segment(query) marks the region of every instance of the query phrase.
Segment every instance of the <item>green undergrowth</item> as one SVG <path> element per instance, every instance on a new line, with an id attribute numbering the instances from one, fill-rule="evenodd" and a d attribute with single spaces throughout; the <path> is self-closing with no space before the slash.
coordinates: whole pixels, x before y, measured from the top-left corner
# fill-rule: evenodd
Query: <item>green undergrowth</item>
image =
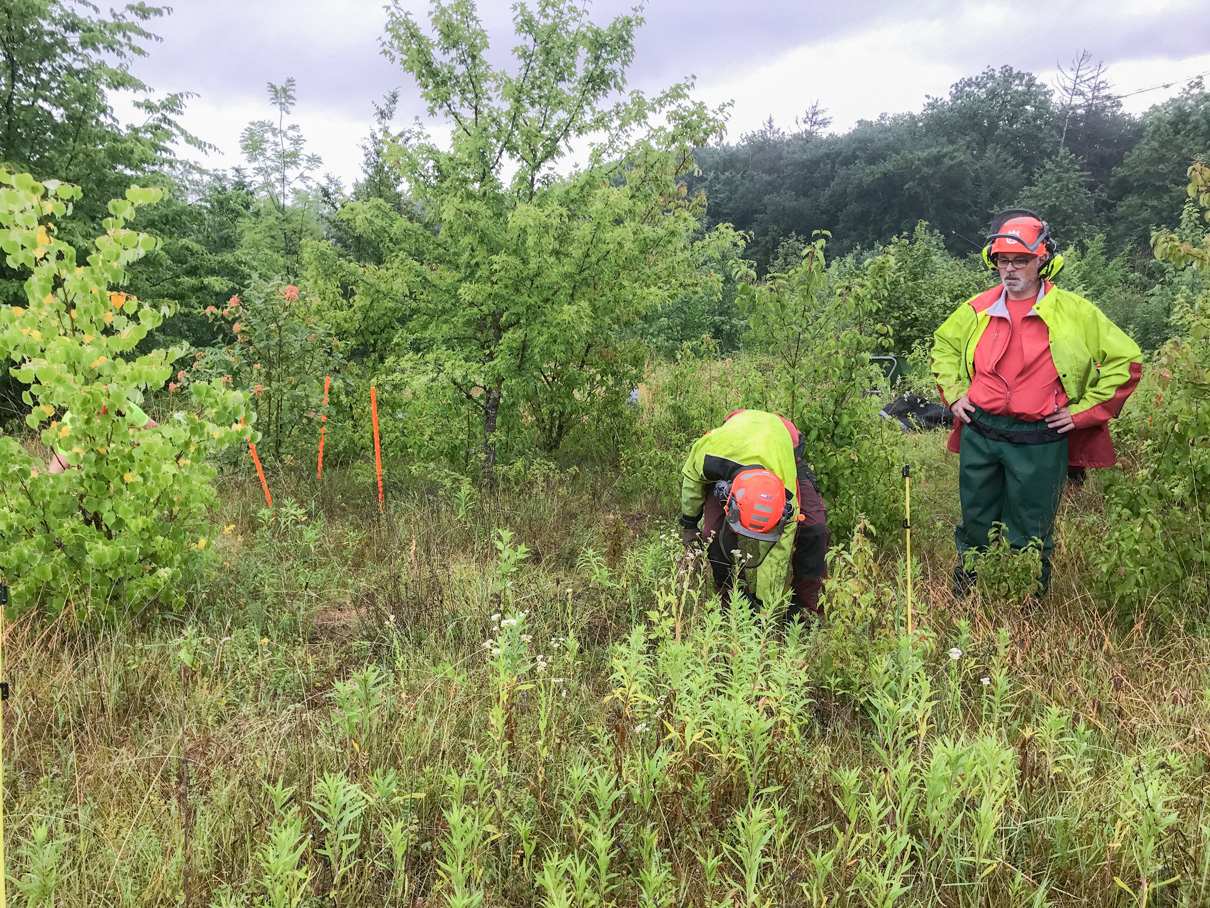
<path id="1" fill-rule="evenodd" d="M 1101 504 L 1098 477 L 1066 495 L 1052 593 L 1038 605 L 1007 582 L 958 604 L 949 597 L 955 466 L 934 435 L 903 439 L 912 472 L 913 602 L 907 602 L 903 534 L 874 536 L 866 523 L 834 550 L 823 622 L 784 629 L 774 618 L 721 607 L 697 562 L 686 566 L 660 489 L 640 497 L 596 472 L 539 467 L 484 489 L 442 472 L 389 470 L 381 513 L 372 474 L 342 470 L 314 479 L 270 471 L 273 511 L 247 476 L 223 479 L 209 579 L 188 594 L 192 610 L 98 629 L 28 616 L 8 628 L 5 673 L 15 689 L 5 714 L 6 861 L 14 905 L 344 906 L 1197 905 L 1210 901 L 1210 672 L 1210 647 L 1191 621 L 1137 613 L 1128 621 L 1097 599 L 1074 527 L 1095 526 Z"/>

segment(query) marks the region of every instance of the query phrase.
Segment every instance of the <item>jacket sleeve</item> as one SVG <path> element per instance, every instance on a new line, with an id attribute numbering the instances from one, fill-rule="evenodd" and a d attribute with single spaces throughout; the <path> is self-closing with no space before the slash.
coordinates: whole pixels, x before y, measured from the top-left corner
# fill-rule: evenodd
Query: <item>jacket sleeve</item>
<path id="1" fill-rule="evenodd" d="M 691 449 L 682 470 L 681 507 L 682 511 L 681 522 L 683 526 L 696 526 L 704 511 L 707 480 L 703 472 L 704 456 L 702 441 L 700 439 Z"/>
<path id="2" fill-rule="evenodd" d="M 1133 392 L 1141 377 L 1142 363 L 1141 351 L 1135 342 L 1094 306 L 1086 328 L 1088 348 L 1099 368 L 1095 377 L 1090 381 L 1082 398 L 1068 405 L 1077 429 L 1106 422 L 1118 414 L 1128 396 Z"/>
<path id="3" fill-rule="evenodd" d="M 964 302 L 934 333 L 934 342 L 931 354 L 931 368 L 944 403 L 948 407 L 968 392 L 970 383 L 965 364 L 963 346 L 970 329 L 969 323 L 974 313 L 969 304 Z"/>

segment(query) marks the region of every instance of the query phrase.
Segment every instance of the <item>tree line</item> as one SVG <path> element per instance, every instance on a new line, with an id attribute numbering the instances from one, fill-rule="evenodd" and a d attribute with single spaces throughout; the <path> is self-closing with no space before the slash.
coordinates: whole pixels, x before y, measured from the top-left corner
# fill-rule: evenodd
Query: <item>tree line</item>
<path id="1" fill-rule="evenodd" d="M 412 129 L 396 130 L 397 92 L 380 100 L 364 141 L 362 175 L 348 189 L 328 176 L 290 116 L 297 102 L 293 79 L 269 85 L 268 118 L 248 124 L 241 137 L 241 166 L 207 172 L 178 153 L 207 147 L 179 125 L 188 92 L 159 99 L 130 70 L 131 61 L 155 50 L 154 22 L 169 11 L 141 3 L 110 12 L 62 0 L 21 0 L 0 10 L 0 158 L 11 170 L 76 183 L 83 191 L 57 234 L 81 248 L 102 229 L 106 201 L 133 183 L 164 188 L 163 202 L 140 214 L 139 227 L 162 241 L 128 271 L 126 291 L 175 311 L 144 343 L 229 350 L 249 320 L 215 317 L 215 307 L 238 295 L 280 301 L 264 282 L 301 287 L 308 324 L 340 329 L 342 372 L 389 370 L 403 395 L 438 381 L 473 414 L 490 460 L 497 431 L 510 420 L 537 425 L 543 450 L 558 449 L 588 400 L 605 409 L 621 405 L 649 356 L 691 349 L 729 353 L 742 348 L 750 327 L 738 285 L 794 270 L 816 231 L 828 231 L 837 280 L 859 277 L 877 299 L 895 352 L 906 353 L 929 336 L 932 316 L 987 280 L 975 254 L 994 210 L 1018 205 L 1042 211 L 1071 255 L 1069 276 L 1153 349 L 1167 337 L 1182 278 L 1149 256 L 1152 230 L 1181 227 L 1186 168 L 1210 149 L 1210 96 L 1199 81 L 1138 117 L 1125 114 L 1103 68 L 1082 52 L 1054 87 L 1007 67 L 964 78 L 917 113 L 888 113 L 837 134 L 817 103 L 789 131 L 772 124 L 727 143 L 721 113 L 692 100 L 692 83 L 680 83 L 653 97 L 622 93 L 639 14 L 598 26 L 568 3 L 520 8 L 514 25 L 524 42 L 511 68 L 496 68 L 483 53 L 488 40 L 470 2 L 437 3 L 428 29 L 402 13 L 391 17 L 382 46 L 419 87 L 428 114 L 454 129 L 449 148 Z M 133 93 L 144 122 L 119 124 L 111 100 L 117 91 Z M 0 262 L 0 302 L 21 303 L 20 276 Z M 566 174 L 572 141 L 592 138 L 591 159 Z M 8 412 L 21 409 L 18 384 L 4 376 Z M 869 268 L 877 256 L 891 256 L 896 267 Z M 271 388 L 249 372 L 247 388 Z"/>
<path id="2" fill-rule="evenodd" d="M 886 114 L 839 134 L 825 132 L 830 120 L 816 105 L 789 132 L 770 122 L 736 141 L 699 149 L 695 155 L 700 172 L 688 179 L 689 189 L 706 193 L 708 223 L 729 223 L 753 236 L 746 253 L 765 268 L 789 235 L 809 236 L 813 229 L 831 230 L 840 252 L 877 248 L 924 220 L 941 233 L 948 251 L 961 256 L 979 248 L 993 212 L 1009 207 L 1030 207 L 1046 215 L 1065 246 L 1085 244 L 1101 234 L 1114 254 L 1129 250 L 1149 254 L 1151 231 L 1178 223 L 1184 199 L 1183 183 L 1189 163 L 1210 151 L 1210 97 L 1199 79 L 1136 118 L 1124 112 L 1107 79 L 1106 71 L 1083 52 L 1064 71 L 1057 89 L 1007 66 L 960 80 L 945 98 L 930 98 L 921 112 Z"/>

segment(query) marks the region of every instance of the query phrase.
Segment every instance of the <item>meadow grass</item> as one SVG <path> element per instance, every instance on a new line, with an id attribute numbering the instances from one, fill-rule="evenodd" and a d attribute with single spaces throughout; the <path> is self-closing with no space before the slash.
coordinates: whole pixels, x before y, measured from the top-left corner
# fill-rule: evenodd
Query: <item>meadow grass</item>
<path id="1" fill-rule="evenodd" d="M 1078 536 L 1098 521 L 1097 479 L 1065 494 L 1052 590 L 1042 603 L 979 594 L 962 603 L 949 597 L 957 466 L 935 434 L 902 439 L 913 473 L 914 626 L 908 634 L 902 537 L 837 539 L 821 624 L 790 627 L 714 598 L 700 563 L 683 565 L 671 493 L 547 467 L 483 490 L 453 476 L 405 475 L 388 481 L 385 514 L 366 471 L 333 470 L 321 485 L 291 472 L 272 474 L 277 508 L 268 512 L 255 479 L 225 478 L 212 573 L 192 594 L 189 613 L 132 618 L 113 627 L 27 616 L 7 628 L 4 792 L 10 897 L 24 905 L 839 906 L 1196 905 L 1210 903 L 1210 807 L 1205 786 L 1210 745 L 1210 649 L 1196 622 L 1127 615 L 1096 599 Z"/>

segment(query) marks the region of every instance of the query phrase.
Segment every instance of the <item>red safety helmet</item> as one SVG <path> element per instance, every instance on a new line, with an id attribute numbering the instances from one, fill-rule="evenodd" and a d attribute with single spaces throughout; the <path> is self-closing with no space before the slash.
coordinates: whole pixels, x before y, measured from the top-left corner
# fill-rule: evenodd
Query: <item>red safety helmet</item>
<path id="1" fill-rule="evenodd" d="M 737 534 L 760 541 L 777 541 L 781 536 L 785 525 L 794 513 L 791 495 L 780 478 L 767 469 L 751 466 L 739 472 L 731 483 L 724 507 L 728 526 Z"/>
<path id="2" fill-rule="evenodd" d="M 999 253 L 1020 254 L 1043 256 L 1050 254 L 1046 241 L 1049 237 L 1049 233 L 1044 222 L 1035 218 L 1024 216 L 1008 219 L 990 239 L 989 255 L 995 255 Z"/>

